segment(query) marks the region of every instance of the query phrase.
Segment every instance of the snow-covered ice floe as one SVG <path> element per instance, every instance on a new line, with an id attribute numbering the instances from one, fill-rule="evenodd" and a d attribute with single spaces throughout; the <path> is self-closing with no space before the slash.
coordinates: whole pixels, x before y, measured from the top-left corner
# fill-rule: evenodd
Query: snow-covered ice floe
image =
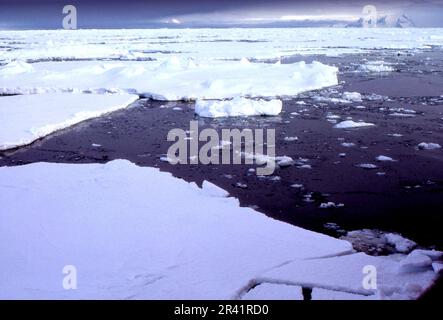
<path id="1" fill-rule="evenodd" d="M 141 96 L 161 100 L 229 99 L 235 97 L 259 97 L 292 96 L 305 91 L 317 89 L 338 84 L 337 75 L 338 69 L 315 61 L 309 64 L 302 62 L 286 64 L 252 63 L 246 60 L 238 61 L 224 61 L 196 62 L 192 58 L 173 57 L 157 61 L 104 62 L 90 61 L 75 61 L 60 63 L 47 62 L 28 64 L 22 61 L 18 67 L 16 61 L 0 68 L 0 94 L 21 94 L 55 92 L 90 92 L 94 93 L 115 92 L 135 93 Z"/>
<path id="2" fill-rule="evenodd" d="M 127 107 L 133 102 L 138 99 L 138 96 L 126 94 L 100 95 L 95 94 L 37 94 L 33 95 L 23 95 L 0 97 L 0 117 L 1 121 L 0 132 L 0 150 L 3 150 L 29 144 L 38 139 L 58 130 L 65 128 L 85 120 Z"/>
<path id="3" fill-rule="evenodd" d="M 195 113 L 203 117 L 209 117 L 213 118 L 220 117 L 247 116 L 254 116 L 258 115 L 265 116 L 274 116 L 279 114 L 282 109 L 282 101 L 275 99 L 267 101 L 262 99 L 258 100 L 254 100 L 245 98 L 233 98 L 235 99 L 218 101 L 214 100 L 198 100 L 195 105 Z"/>
<path id="4" fill-rule="evenodd" d="M 227 192 L 205 181 L 200 188 L 156 169 L 139 167 L 125 160 L 117 160 L 104 164 L 60 164 L 38 163 L 21 166 L 0 168 L 0 250 L 2 257 L 0 268 L 1 298 L 36 298 L 75 299 L 79 298 L 176 299 L 236 299 L 251 297 L 281 297 L 290 294 L 284 285 L 294 287 L 293 299 L 300 298 L 301 287 L 312 287 L 322 293 L 319 297 L 328 299 L 349 294 L 358 299 L 415 298 L 430 286 L 436 275 L 432 265 L 439 261 L 437 255 L 424 262 L 404 255 L 376 257 L 354 252 L 349 242 L 302 229 L 270 218 L 249 208 L 240 207 L 237 199 L 227 197 Z M 368 264 L 377 268 L 378 289 L 364 289 L 362 269 Z M 76 290 L 63 290 L 63 268 L 68 265 L 75 267 L 78 281 Z"/>

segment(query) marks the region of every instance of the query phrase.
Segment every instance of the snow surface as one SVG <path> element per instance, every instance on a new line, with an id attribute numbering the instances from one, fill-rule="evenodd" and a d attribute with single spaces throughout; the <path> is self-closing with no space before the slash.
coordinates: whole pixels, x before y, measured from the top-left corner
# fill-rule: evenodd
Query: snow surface
<path id="1" fill-rule="evenodd" d="M 282 101 L 276 99 L 268 101 L 266 100 L 253 100 L 245 98 L 240 98 L 238 97 L 231 100 L 213 101 L 197 100 L 195 106 L 195 113 L 203 117 L 209 117 L 213 118 L 222 117 L 249 116 L 274 116 L 279 114 L 282 109 Z"/>
<path id="2" fill-rule="evenodd" d="M 0 94 L 21 94 L 55 92 L 78 92 L 95 93 L 116 92 L 135 93 L 145 97 L 161 100 L 227 99 L 235 97 L 259 97 L 292 96 L 305 91 L 317 89 L 338 84 L 337 75 L 338 69 L 315 61 L 307 65 L 304 61 L 291 64 L 247 63 L 243 61 L 226 61 L 196 62 L 191 58 L 173 56 L 157 61 L 122 61 L 118 62 L 74 61 L 59 63 L 49 62 L 35 63 L 20 69 L 10 66 L 12 62 L 0 68 Z M 25 61 L 20 63 L 26 65 Z"/>
<path id="3" fill-rule="evenodd" d="M 28 144 L 55 131 L 65 128 L 85 120 L 95 117 L 120 109 L 125 108 L 138 99 L 138 96 L 126 94 L 103 95 L 93 94 L 37 94 L 35 95 L 28 95 L 8 96 L 0 98 L 0 118 L 2 123 L 0 127 L 0 150 L 3 150 Z"/>
<path id="4" fill-rule="evenodd" d="M 320 288 L 367 295 L 376 298 L 417 298 L 417 292 L 404 291 L 398 284 L 411 284 L 425 290 L 436 277 L 431 265 L 405 274 L 396 272 L 403 265 L 404 257 L 373 257 L 360 253 L 353 253 L 350 243 L 296 227 L 267 217 L 249 208 L 241 208 L 237 199 L 228 198 L 225 191 L 207 182 L 200 188 L 156 169 L 139 167 L 125 160 L 116 160 L 105 164 L 60 164 L 38 163 L 21 166 L 0 168 L 0 250 L 2 257 L 0 268 L 1 298 L 36 298 L 75 299 L 79 298 L 176 299 L 239 299 L 262 290 L 261 295 L 267 292 L 266 286 L 251 290 L 256 284 L 273 283 L 295 286 L 307 284 Z M 377 267 L 380 290 L 362 289 L 362 268 L 369 264 Z M 64 290 L 62 269 L 67 265 L 76 266 L 78 283 L 76 290 Z M 296 300 L 298 291 L 286 287 L 275 294 L 290 293 Z"/>

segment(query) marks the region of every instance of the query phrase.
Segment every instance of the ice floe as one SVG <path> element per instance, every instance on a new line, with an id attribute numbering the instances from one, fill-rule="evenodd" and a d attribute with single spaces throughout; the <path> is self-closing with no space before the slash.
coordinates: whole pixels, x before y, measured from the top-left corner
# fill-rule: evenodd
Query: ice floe
<path id="1" fill-rule="evenodd" d="M 0 197 L 3 205 L 0 214 L 0 247 L 3 262 L 0 267 L 1 298 L 105 299 L 110 298 L 143 299 L 237 299 L 253 297 L 281 298 L 291 290 L 273 285 L 304 286 L 361 295 L 373 299 L 415 298 L 431 285 L 436 276 L 431 265 L 412 270 L 410 258 L 371 257 L 363 253 L 354 253 L 349 242 L 302 229 L 267 217 L 249 208 L 241 208 L 237 199 L 227 197 L 227 192 L 205 181 L 200 188 L 156 169 L 139 167 L 125 160 L 117 160 L 104 164 L 84 164 L 80 165 L 40 163 L 21 166 L 0 168 L 0 180 L 8 183 L 0 185 Z M 79 280 L 77 290 L 64 290 L 62 284 L 64 275 L 61 270 L 67 265 L 76 267 Z M 377 267 L 379 283 L 378 289 L 363 288 L 363 269 L 367 264 Z M 413 292 L 398 287 L 398 282 L 421 288 Z M 392 272 L 406 266 L 408 274 Z M 299 296 L 295 289 L 289 296 L 295 300 Z"/>
<path id="2" fill-rule="evenodd" d="M 334 125 L 334 128 L 343 129 L 350 129 L 355 128 L 368 127 L 375 126 L 375 124 L 363 122 L 364 121 L 358 122 L 356 122 L 352 120 L 346 120 Z"/>
<path id="3" fill-rule="evenodd" d="M 298 63 L 277 65 L 265 63 L 244 63 L 237 61 L 216 61 L 196 63 L 190 58 L 172 57 L 157 61 L 127 61 L 121 62 L 73 61 L 61 63 L 34 63 L 30 69 L 20 68 L 20 72 L 10 73 L 11 63 L 0 68 L 0 94 L 21 94 L 55 92 L 90 92 L 94 93 L 115 92 L 135 93 L 144 97 L 162 100 L 228 99 L 235 97 L 260 97 L 293 96 L 302 92 L 321 88 L 337 84 L 337 75 L 338 69 L 315 61 L 309 64 L 302 61 Z"/>
<path id="4" fill-rule="evenodd" d="M 103 114 L 125 108 L 138 99 L 138 96 L 126 94 L 103 95 L 89 94 L 37 94 L 35 95 L 23 95 L 0 97 L 0 117 L 2 121 L 0 128 L 0 150 L 7 149 L 29 144 L 38 139 L 58 130 L 65 128 L 85 120 L 103 115 Z"/>

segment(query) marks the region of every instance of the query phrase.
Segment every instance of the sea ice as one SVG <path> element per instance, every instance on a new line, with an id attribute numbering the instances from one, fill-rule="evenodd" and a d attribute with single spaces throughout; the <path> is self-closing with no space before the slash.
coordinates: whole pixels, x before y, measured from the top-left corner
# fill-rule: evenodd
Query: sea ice
<path id="1" fill-rule="evenodd" d="M 23 95 L 0 97 L 0 119 L 2 119 L 2 124 L 0 127 L 0 150 L 7 149 L 29 144 L 38 139 L 59 130 L 70 126 L 85 120 L 103 115 L 103 114 L 125 108 L 138 99 L 138 96 L 126 94 L 105 94 L 101 95 L 95 94 L 36 94 L 34 95 Z"/>
<path id="2" fill-rule="evenodd" d="M 302 92 L 330 86 L 337 84 L 337 75 L 338 69 L 315 61 L 309 64 L 301 62 L 290 64 L 275 65 L 266 63 L 242 63 L 238 61 L 219 61 L 203 62 L 196 64 L 192 58 L 172 57 L 156 61 L 110 61 L 106 62 L 88 61 L 74 61 L 59 63 L 48 62 L 32 64 L 32 68 L 17 67 L 17 62 L 12 62 L 0 68 L 0 93 L 7 94 L 21 94 L 55 92 L 85 92 L 89 93 L 124 92 L 158 100 L 193 100 L 228 99 L 236 97 L 261 97 L 294 96 Z M 21 72 L 10 72 L 17 69 Z"/>
<path id="3" fill-rule="evenodd" d="M 349 242 L 333 238 L 274 220 L 249 208 L 240 207 L 237 199 L 227 197 L 227 192 L 205 181 L 201 188 L 153 168 L 139 167 L 125 160 L 116 160 L 105 164 L 69 164 L 37 163 L 21 166 L 0 168 L 0 187 L 0 250 L 2 257 L 0 268 L 1 298 L 9 299 L 238 299 L 250 296 L 267 298 L 300 297 L 297 287 L 305 286 L 367 296 L 375 299 L 416 298 L 434 282 L 436 275 L 431 266 L 429 256 L 421 252 L 415 253 L 425 257 L 418 261 L 402 257 L 374 257 L 354 252 Z M 362 269 L 368 265 L 374 265 L 377 269 L 379 289 L 364 289 Z M 76 290 L 65 290 L 62 285 L 65 276 L 62 271 L 67 264 L 77 270 L 78 285 Z M 407 283 L 408 290 L 398 287 L 399 283 Z M 409 273 L 395 271 L 405 266 Z"/>

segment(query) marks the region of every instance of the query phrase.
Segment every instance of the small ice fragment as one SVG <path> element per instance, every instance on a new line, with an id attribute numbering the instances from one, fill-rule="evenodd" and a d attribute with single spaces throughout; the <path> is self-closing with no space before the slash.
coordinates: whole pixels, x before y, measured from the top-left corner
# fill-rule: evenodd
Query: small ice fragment
<path id="1" fill-rule="evenodd" d="M 441 145 L 436 143 L 427 143 L 423 142 L 417 145 L 418 149 L 423 150 L 431 150 L 440 149 L 441 147 Z"/>
<path id="2" fill-rule="evenodd" d="M 241 183 L 242 182 L 237 182 L 235 186 L 239 188 L 244 189 L 248 188 L 247 184 Z"/>
<path id="3" fill-rule="evenodd" d="M 345 92 L 342 94 L 342 98 L 349 101 L 354 101 L 358 102 L 362 101 L 362 98 L 360 93 L 356 92 Z"/>
<path id="4" fill-rule="evenodd" d="M 382 162 L 394 162 L 397 161 L 392 158 L 387 156 L 381 155 L 380 155 L 376 157 L 376 160 Z"/>
<path id="5" fill-rule="evenodd" d="M 319 207 L 319 208 L 324 209 L 337 208 L 344 207 L 344 204 L 342 203 L 336 204 L 333 202 L 328 202 L 326 203 L 321 203 Z"/>
<path id="6" fill-rule="evenodd" d="M 388 136 L 397 137 L 402 137 L 403 135 L 398 133 L 394 133 L 392 134 L 388 134 Z"/>
<path id="7" fill-rule="evenodd" d="M 372 170 L 370 169 L 375 169 L 379 167 L 373 164 L 367 163 L 359 163 L 361 164 L 357 164 L 356 166 L 362 168 Z"/>
<path id="8" fill-rule="evenodd" d="M 344 142 L 340 144 L 342 145 L 340 146 L 346 147 L 348 148 L 356 146 L 355 145 L 355 143 Z"/>
<path id="9" fill-rule="evenodd" d="M 334 128 L 341 129 L 358 128 L 362 127 L 366 127 L 375 126 L 375 125 L 371 123 L 361 122 L 356 122 L 352 120 L 345 120 L 347 121 L 343 121 L 335 125 Z"/>

